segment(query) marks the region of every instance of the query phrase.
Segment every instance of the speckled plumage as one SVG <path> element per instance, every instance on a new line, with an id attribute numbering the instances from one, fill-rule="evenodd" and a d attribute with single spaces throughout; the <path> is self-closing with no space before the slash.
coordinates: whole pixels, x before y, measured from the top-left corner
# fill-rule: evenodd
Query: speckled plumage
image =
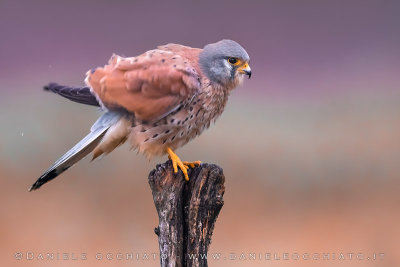
<path id="1" fill-rule="evenodd" d="M 124 141 L 129 140 L 130 144 L 148 157 L 166 154 L 166 146 L 174 150 L 182 146 L 201 133 L 222 113 L 226 104 L 230 91 L 242 81 L 242 76 L 238 76 L 223 87 L 219 83 L 213 82 L 205 75 L 199 63 L 199 56 L 203 50 L 175 44 L 168 44 L 149 51 L 137 57 L 124 58 L 113 54 L 108 65 L 88 72 L 86 82 L 106 107 L 113 109 L 119 107 L 126 110 L 133 115 L 120 118 L 125 122 L 109 130 L 109 133 L 115 132 L 112 137 L 116 141 L 110 142 L 111 135 L 106 135 L 94 153 L 96 158 L 104 152 L 109 152 Z M 235 56 L 240 56 L 238 52 L 233 52 Z M 244 56 L 248 61 L 247 52 Z"/>
<path id="2" fill-rule="evenodd" d="M 113 55 L 106 66 L 89 70 L 85 81 L 88 87 L 72 88 L 58 85 L 53 83 L 48 85 L 47 89 L 76 102 L 93 105 L 99 105 L 106 113 L 99 119 L 86 137 L 63 156 L 42 175 L 31 188 L 31 190 L 39 188 L 43 184 L 60 174 L 93 150 L 93 158 L 109 153 L 127 140 L 132 147 L 144 154 L 149 158 L 168 153 L 174 164 L 178 164 L 188 180 L 185 165 L 194 163 L 183 163 L 173 151 L 182 146 L 200 134 L 214 122 L 223 111 L 226 105 L 230 92 L 242 82 L 244 75 L 251 76 L 251 71 L 248 65 L 249 57 L 246 51 L 236 42 L 229 40 L 223 40 L 216 43 L 207 45 L 203 49 L 193 48 L 176 44 L 168 44 L 146 52 L 136 57 L 124 57 Z"/>
<path id="3" fill-rule="evenodd" d="M 133 127 L 129 136 L 129 140 L 134 147 L 148 156 L 148 157 L 165 154 L 166 147 L 170 147 L 173 151 L 184 145 L 192 139 L 200 134 L 213 123 L 222 112 L 226 104 L 229 93 L 221 89 L 223 88 L 218 89 L 206 83 L 202 91 L 195 95 L 188 103 L 159 121 L 153 124 L 143 124 L 140 122 L 135 122 L 135 126 Z M 204 79 L 204 82 L 209 82 Z"/>

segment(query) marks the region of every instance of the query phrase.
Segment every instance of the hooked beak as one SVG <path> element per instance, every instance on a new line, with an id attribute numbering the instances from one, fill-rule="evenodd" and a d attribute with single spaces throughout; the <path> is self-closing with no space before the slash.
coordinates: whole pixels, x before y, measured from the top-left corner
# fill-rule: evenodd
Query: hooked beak
<path id="1" fill-rule="evenodd" d="M 238 69 L 239 73 L 243 74 L 248 75 L 249 80 L 251 77 L 251 69 L 249 65 L 247 64 L 249 63 L 246 63 L 244 64 L 240 67 Z"/>

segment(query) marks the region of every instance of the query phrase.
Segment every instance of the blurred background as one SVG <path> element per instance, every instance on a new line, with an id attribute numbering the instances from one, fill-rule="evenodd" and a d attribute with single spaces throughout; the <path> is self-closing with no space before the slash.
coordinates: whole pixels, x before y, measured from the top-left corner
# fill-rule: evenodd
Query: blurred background
<path id="1" fill-rule="evenodd" d="M 153 229 L 159 223 L 147 179 L 148 172 L 167 157 L 148 161 L 124 145 L 109 155 L 91 163 L 87 158 L 36 192 L 28 193 L 27 189 L 54 161 L 83 137 L 101 112 L 95 108 L 78 104 L 43 91 L 41 86 L 53 81 L 68 85 L 82 85 L 87 69 L 106 64 L 112 53 L 131 57 L 162 44 L 173 42 L 197 47 L 226 38 L 238 41 L 250 54 L 253 77 L 232 93 L 226 110 L 214 127 L 177 152 L 184 159 L 215 163 L 223 167 L 226 178 L 225 204 L 216 223 L 210 253 L 222 253 L 222 260 L 208 260 L 211 266 L 400 266 L 400 230 L 400 89 L 400 2 L 363 0 L 345 1 L 88 1 L 16 1 L 0 0 L 0 214 L 0 266 L 121 266 L 126 265 L 159 266 L 159 260 L 142 260 L 145 254 L 158 253 L 158 244 Z M 134 260 L 117 260 L 116 253 L 134 253 Z M 60 260 L 46 260 L 46 253 L 59 254 Z M 349 253 L 363 253 L 365 259 L 350 259 Z M 319 252 L 320 259 L 302 258 Z M 257 253 L 257 260 L 250 260 L 249 253 Z M 322 259 L 322 253 L 330 253 L 330 259 Z M 290 259 L 285 261 L 283 253 L 288 253 Z M 95 259 L 99 252 L 104 259 Z M 114 259 L 105 259 L 109 252 Z M 80 259 L 85 252 L 87 260 Z M 301 258 L 294 260 L 296 252 Z M 271 259 L 264 259 L 269 252 Z"/>

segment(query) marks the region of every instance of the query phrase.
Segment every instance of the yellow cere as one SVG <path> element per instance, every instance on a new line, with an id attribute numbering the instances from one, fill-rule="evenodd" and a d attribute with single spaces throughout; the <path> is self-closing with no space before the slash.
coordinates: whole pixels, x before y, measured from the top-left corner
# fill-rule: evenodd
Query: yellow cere
<path id="1" fill-rule="evenodd" d="M 243 63 L 242 69 L 246 69 L 250 67 L 249 66 L 247 62 L 244 64 Z"/>

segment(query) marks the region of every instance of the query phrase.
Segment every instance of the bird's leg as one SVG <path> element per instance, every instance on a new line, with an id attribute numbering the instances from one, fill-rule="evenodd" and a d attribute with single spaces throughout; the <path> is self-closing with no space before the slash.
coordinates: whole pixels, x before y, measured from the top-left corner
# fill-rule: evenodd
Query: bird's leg
<path id="1" fill-rule="evenodd" d="M 193 168 L 197 165 L 201 165 L 201 161 L 197 161 L 191 162 L 184 161 L 182 162 L 181 160 L 174 152 L 171 148 L 167 147 L 166 151 L 167 151 L 169 159 L 172 161 L 173 165 L 174 173 L 177 173 L 178 171 L 178 166 L 182 171 L 184 175 L 186 181 L 189 181 L 187 170 L 189 167 Z"/>

